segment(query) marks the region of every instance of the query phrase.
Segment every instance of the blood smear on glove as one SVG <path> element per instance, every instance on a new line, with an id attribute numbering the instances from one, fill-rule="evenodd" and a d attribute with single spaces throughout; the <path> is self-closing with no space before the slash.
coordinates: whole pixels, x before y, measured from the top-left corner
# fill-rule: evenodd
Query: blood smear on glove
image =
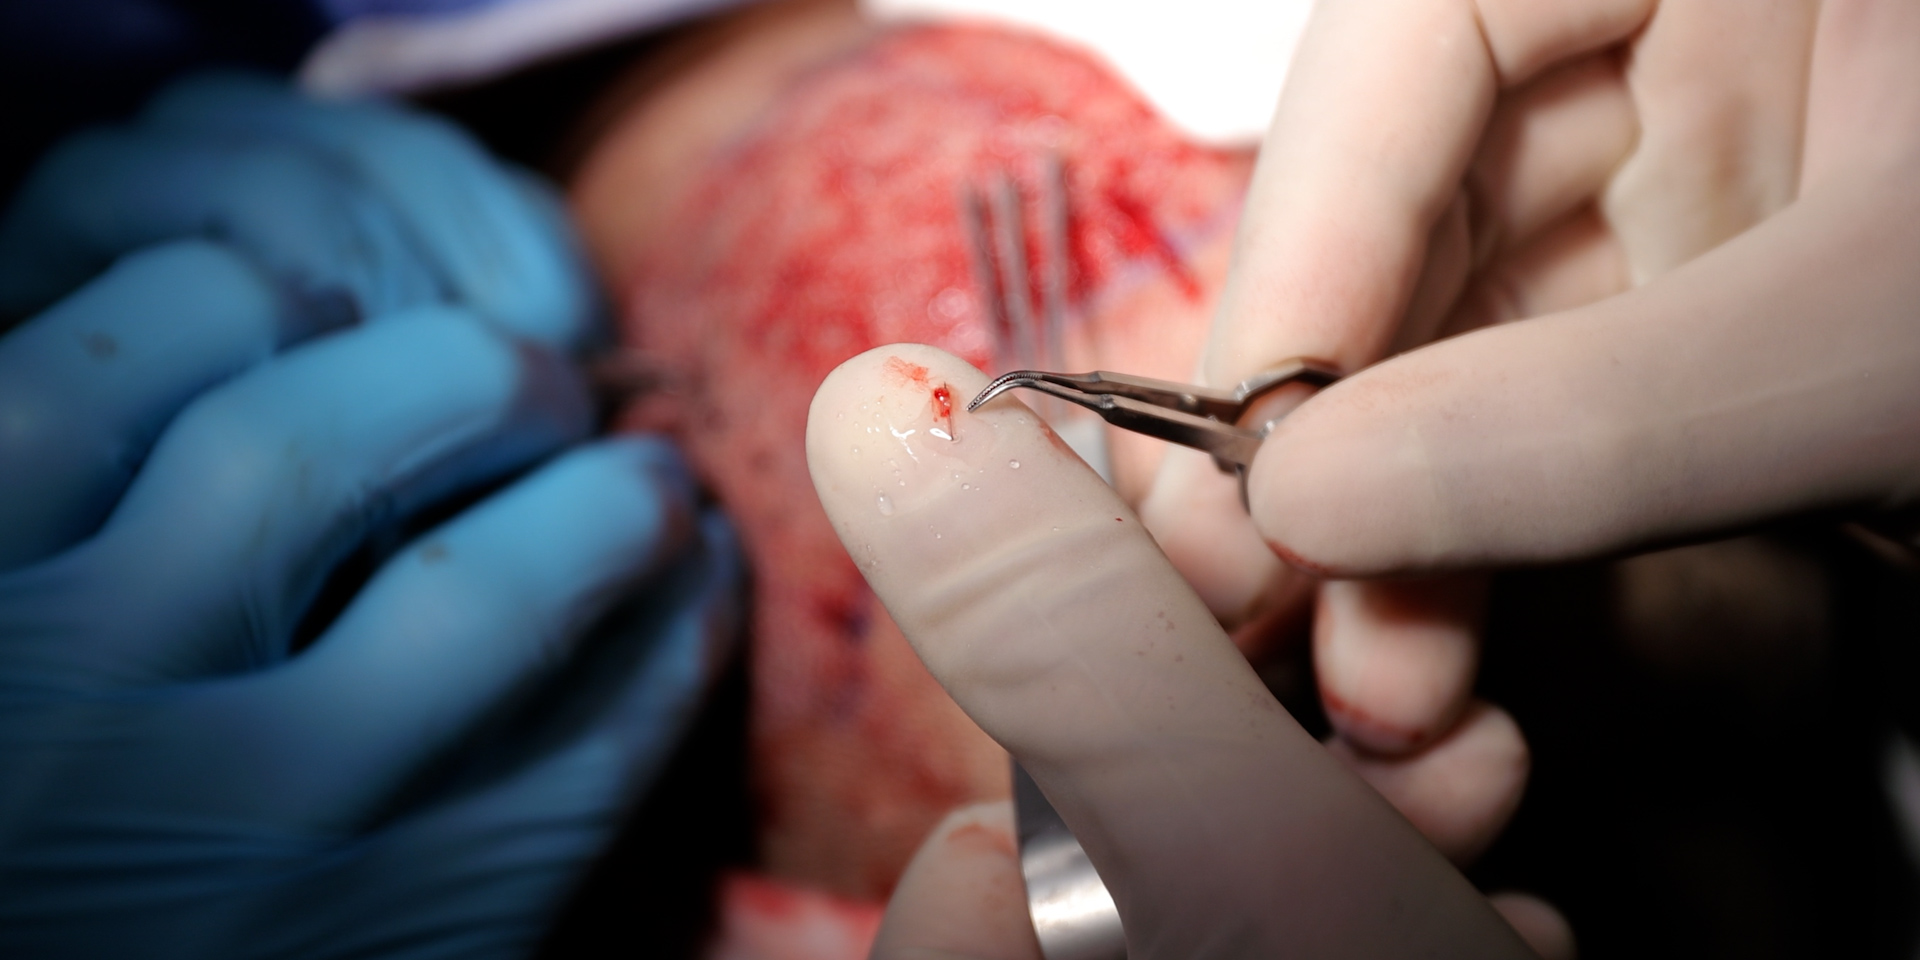
<path id="1" fill-rule="evenodd" d="M 936 419 L 944 425 L 931 428 L 929 432 L 934 435 L 950 441 L 954 439 L 952 421 L 953 406 L 950 387 L 943 383 L 933 389 L 932 396 Z"/>

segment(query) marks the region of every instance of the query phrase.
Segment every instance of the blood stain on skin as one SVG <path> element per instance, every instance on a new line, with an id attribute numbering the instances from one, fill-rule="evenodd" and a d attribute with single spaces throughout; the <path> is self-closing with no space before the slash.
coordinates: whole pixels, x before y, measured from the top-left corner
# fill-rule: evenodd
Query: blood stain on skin
<path id="1" fill-rule="evenodd" d="M 1130 253 L 1159 260 L 1183 295 L 1190 301 L 1198 301 L 1205 293 L 1183 257 L 1156 223 L 1152 212 L 1133 196 L 1124 190 L 1108 188 L 1106 200 L 1119 215 L 1119 221 L 1124 227 L 1119 233 L 1120 245 Z"/>
<path id="2" fill-rule="evenodd" d="M 821 617 L 828 622 L 835 625 L 835 631 L 849 642 L 857 645 L 863 642 L 870 627 L 868 611 L 867 597 L 858 595 L 855 590 L 844 593 L 832 594 L 820 601 L 819 608 Z"/>

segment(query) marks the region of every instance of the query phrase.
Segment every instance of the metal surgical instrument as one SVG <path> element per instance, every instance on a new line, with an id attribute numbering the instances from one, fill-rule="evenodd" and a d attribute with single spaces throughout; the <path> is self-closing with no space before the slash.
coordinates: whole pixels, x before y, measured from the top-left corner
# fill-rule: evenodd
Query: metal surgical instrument
<path id="1" fill-rule="evenodd" d="M 1042 156 L 1037 178 L 1032 181 L 1031 202 L 1024 201 L 1020 185 L 1005 170 L 989 176 L 981 186 L 967 185 L 959 191 L 957 208 L 968 250 L 974 289 L 993 347 L 994 371 L 1064 365 L 1070 320 L 1072 267 L 1069 243 L 1069 195 L 1066 165 L 1056 152 Z M 1105 479 L 1112 479 L 1103 426 L 1097 420 L 1073 407 L 1046 401 L 1035 410 L 1077 454 Z M 1037 245 L 1027 243 L 1030 230 L 1037 238 Z"/>
<path id="2" fill-rule="evenodd" d="M 1031 368 L 1064 364 L 1071 275 L 1067 176 L 1060 156 L 1045 156 L 1037 186 L 1039 256 L 1027 248 L 1028 221 L 1016 182 L 1004 173 L 992 177 L 983 189 L 963 188 L 958 204 L 975 286 L 995 348 L 997 368 L 1020 367 L 998 377 L 967 406 L 971 411 L 1011 388 L 1035 389 L 1074 406 L 1044 400 L 1035 410 L 1083 459 L 1108 478 L 1104 427 L 1072 406 L 1084 407 L 1113 425 L 1207 451 L 1224 471 L 1240 476 L 1244 504 L 1246 472 L 1272 421 L 1259 419 L 1278 390 L 1294 382 L 1318 388 L 1339 378 L 1333 367 L 1304 359 L 1287 363 L 1225 391 L 1102 371 L 1080 375 L 1050 373 Z M 1086 853 L 1031 777 L 1015 761 L 1013 774 L 1020 857 L 1031 920 L 1045 960 L 1126 960 L 1125 936 L 1116 906 Z"/>
<path id="3" fill-rule="evenodd" d="M 1020 367 L 997 377 L 966 407 L 971 412 L 1010 388 L 1033 389 L 1090 410 L 1115 426 L 1208 452 L 1222 471 L 1240 477 L 1244 504 L 1246 473 L 1259 446 L 1279 416 L 1261 417 L 1275 392 L 1295 382 L 1316 389 L 1340 379 L 1338 371 L 1329 364 L 1303 358 L 1287 361 L 1226 391 L 1105 371 L 1074 375 L 1047 372 L 1033 368 L 1063 364 L 1071 276 L 1069 195 L 1064 160 L 1052 152 L 1043 158 L 1037 190 L 1040 247 L 1037 262 L 1027 244 L 1028 222 L 1017 184 L 1004 172 L 992 178 L 984 189 L 964 188 L 958 196 L 974 282 L 995 347 L 996 367 Z M 1095 423 L 1093 432 L 1080 428 L 1089 422 L 1045 405 L 1036 411 L 1105 478 L 1108 474 L 1104 446 Z M 1037 285 L 1040 297 L 1037 320 L 1032 291 Z"/>
<path id="4" fill-rule="evenodd" d="M 1027 246 L 1028 225 L 1017 184 L 1005 173 L 992 177 L 984 189 L 963 188 L 958 201 L 976 289 L 994 345 L 996 368 L 1021 367 L 998 377 L 967 406 L 971 411 L 1011 388 L 1029 388 L 1092 411 L 1110 424 L 1209 452 L 1223 471 L 1239 475 L 1245 503 L 1245 475 L 1274 418 L 1262 419 L 1277 391 L 1293 383 L 1319 388 L 1339 378 L 1333 367 L 1307 360 L 1292 361 L 1225 391 L 1102 371 L 1075 376 L 1030 368 L 1064 364 L 1071 273 L 1067 178 L 1061 158 L 1045 156 L 1037 188 L 1040 244 L 1037 261 Z M 1079 842 L 1030 776 L 1015 761 L 1013 775 L 1020 858 L 1031 920 L 1045 960 L 1126 960 L 1125 937 L 1117 907 Z M 1034 408 L 1061 438 L 1104 477 L 1108 477 L 1103 426 L 1070 406 L 1045 400 Z"/>
<path id="5" fill-rule="evenodd" d="M 1035 199 L 1039 210 L 1039 256 L 1027 247 L 1028 220 L 1017 183 L 1005 171 L 991 176 L 983 187 L 965 186 L 958 195 L 958 211 L 967 242 L 975 290 L 993 343 L 997 370 L 1063 364 L 1071 273 L 1068 245 L 1069 210 L 1066 174 L 1062 158 L 1051 153 L 1043 158 Z M 1126 960 L 1125 940 L 1117 908 L 1086 853 L 1030 776 L 1015 761 L 1012 765 L 1020 857 L 1030 917 L 1045 960 Z M 1036 405 L 1037 412 L 1076 453 L 1105 478 L 1109 471 L 1101 422 L 1066 405 L 1049 402 Z M 1037 268 L 1039 303 L 1035 305 L 1033 273 Z"/>
<path id="6" fill-rule="evenodd" d="M 1339 380 L 1337 370 L 1321 362 L 1302 358 L 1291 360 L 1244 381 L 1229 391 L 1105 371 L 1069 375 L 1035 370 L 1016 370 L 997 377 L 966 406 L 969 412 L 1014 388 L 1032 389 L 1091 410 L 1112 425 L 1207 452 L 1222 471 L 1239 476 L 1244 505 L 1246 476 L 1259 447 L 1281 416 L 1264 416 L 1274 408 L 1265 402 L 1277 391 L 1295 383 L 1318 389 Z"/>

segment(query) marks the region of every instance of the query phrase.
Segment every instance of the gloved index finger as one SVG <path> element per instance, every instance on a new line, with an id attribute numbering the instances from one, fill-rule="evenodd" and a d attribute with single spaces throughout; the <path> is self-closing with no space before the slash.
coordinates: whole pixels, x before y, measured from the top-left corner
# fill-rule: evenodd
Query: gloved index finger
<path id="1" fill-rule="evenodd" d="M 0 340 L 0 430 L 0 519 L 0 570 L 53 554 L 90 534 L 113 507 L 164 427 L 196 396 L 292 343 L 351 321 L 353 309 L 344 296 L 308 298 L 275 283 L 233 251 L 204 241 L 189 240 L 140 251 L 122 259 L 108 272 Z"/>
<path id="2" fill-rule="evenodd" d="M 156 243 L 196 236 L 218 239 L 255 259 L 282 283 L 323 296 L 341 290 L 353 296 L 364 317 L 442 300 L 440 286 L 393 213 L 334 161 L 309 148 L 291 142 L 124 128 L 99 128 L 78 133 L 49 151 L 26 180 L 0 220 L 0 316 L 23 314 L 47 305 L 128 251 Z"/>
<path id="3" fill-rule="evenodd" d="M 496 160 L 463 131 L 442 120 L 383 103 L 327 103 L 305 97 L 276 80 L 242 73 L 216 72 L 189 77 L 161 92 L 143 113 L 144 124 L 163 131 L 283 138 L 323 153 L 355 172 L 393 211 L 456 300 L 512 331 L 561 349 L 579 348 L 591 331 L 597 305 L 570 227 L 548 187 Z"/>
<path id="4" fill-rule="evenodd" d="M 1293 356 L 1317 356 L 1351 371 L 1379 359 L 1391 344 L 1426 263 L 1429 234 L 1454 201 L 1497 94 L 1559 60 L 1612 44 L 1632 33 L 1650 14 L 1653 0 L 1589 0 L 1541 5 L 1528 0 L 1358 0 L 1318 4 L 1294 56 L 1285 91 L 1261 152 L 1207 362 L 1207 378 L 1228 385 Z"/>
<path id="5" fill-rule="evenodd" d="M 659 441 L 628 438 L 574 450 L 427 535 L 389 561 L 310 651 L 280 668 L 191 694 L 181 720 L 201 731 L 231 726 L 237 716 L 272 735 L 234 740 L 193 759 L 210 770 L 239 768 L 275 792 L 264 802 L 234 812 L 312 828 L 354 830 L 383 808 L 436 758 L 444 757 L 489 718 L 509 710 L 574 656 L 588 628 L 620 600 L 654 579 L 677 579 L 678 593 L 653 595 L 652 651 L 677 662 L 656 680 L 657 706 L 667 706 L 698 688 L 707 641 L 698 621 L 678 624 L 675 612 L 696 611 L 712 600 L 705 570 L 675 570 L 700 559 L 688 546 L 698 536 L 691 481 L 677 457 Z M 562 806 L 607 802 L 627 769 L 644 761 L 667 718 L 630 715 L 623 717 L 644 729 L 595 728 L 605 776 L 571 784 L 591 796 L 548 798 Z M 577 689 L 591 702 L 616 699 Z"/>
<path id="6" fill-rule="evenodd" d="M 951 355 L 926 347 L 894 346 L 868 352 L 842 366 L 822 387 L 809 414 L 808 458 L 822 502 L 853 558 L 928 667 L 973 719 L 1021 760 L 1072 827 L 1116 897 L 1135 958 L 1202 955 L 1524 956 L 1524 947 L 1459 874 L 1377 795 L 1346 771 L 1284 712 L 1115 494 L 1022 405 L 1000 401 L 967 415 L 963 405 L 986 378 Z"/>

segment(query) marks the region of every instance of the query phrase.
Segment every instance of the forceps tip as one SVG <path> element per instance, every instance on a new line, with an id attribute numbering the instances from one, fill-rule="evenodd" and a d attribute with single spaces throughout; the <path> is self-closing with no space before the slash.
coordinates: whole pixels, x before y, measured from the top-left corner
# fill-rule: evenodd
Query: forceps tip
<path id="1" fill-rule="evenodd" d="M 965 407 L 969 414 L 991 399 L 1021 386 L 1030 386 L 1057 397 L 1073 398 L 1068 394 L 1078 394 L 1071 384 L 1072 379 L 1057 372 L 1035 371 L 1007 371 L 997 376 Z"/>
<path id="2" fill-rule="evenodd" d="M 1032 371 L 1011 371 L 994 379 L 977 395 L 968 403 L 965 409 L 970 413 L 1008 390 L 1023 386 L 1031 385 L 1035 379 Z"/>

